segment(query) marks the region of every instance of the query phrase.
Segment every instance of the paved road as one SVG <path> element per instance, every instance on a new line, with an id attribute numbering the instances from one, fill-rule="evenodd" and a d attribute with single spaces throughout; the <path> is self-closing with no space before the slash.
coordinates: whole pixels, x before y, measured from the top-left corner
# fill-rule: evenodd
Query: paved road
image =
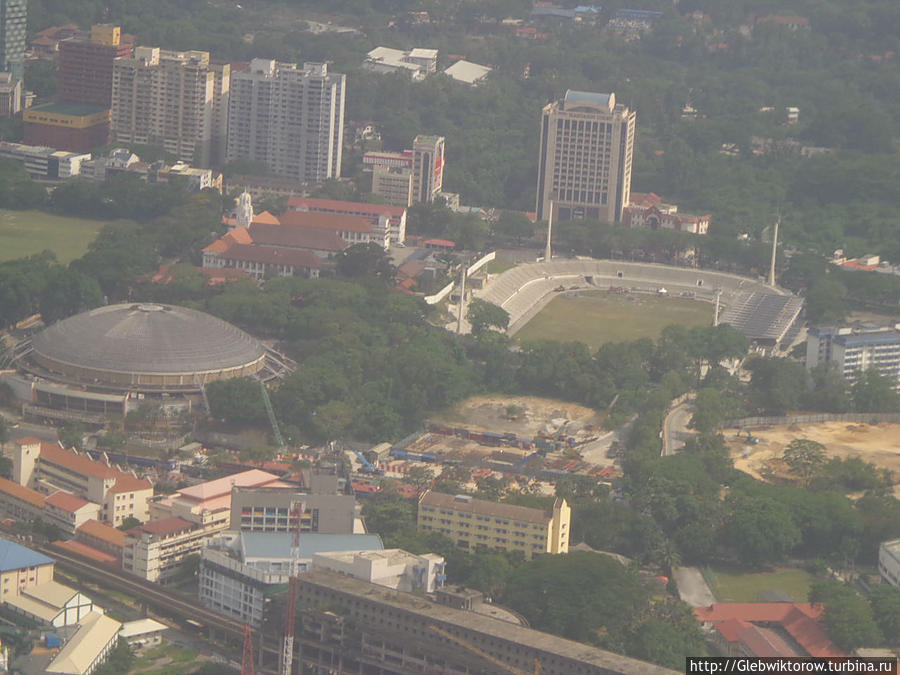
<path id="1" fill-rule="evenodd" d="M 696 433 L 687 427 L 693 415 L 693 402 L 691 398 L 674 407 L 667 415 L 663 424 L 663 456 L 678 452 L 684 445 L 686 439 Z"/>
<path id="2" fill-rule="evenodd" d="M 0 414 L 7 426 L 9 438 L 14 439 L 26 437 L 35 437 L 42 441 L 55 443 L 58 439 L 57 431 L 55 427 L 44 425 L 23 422 L 17 417 L 5 412 Z"/>
<path id="3" fill-rule="evenodd" d="M 675 567 L 673 571 L 673 576 L 677 584 L 680 598 L 688 604 L 694 607 L 705 607 L 715 603 L 717 600 L 697 567 Z"/>

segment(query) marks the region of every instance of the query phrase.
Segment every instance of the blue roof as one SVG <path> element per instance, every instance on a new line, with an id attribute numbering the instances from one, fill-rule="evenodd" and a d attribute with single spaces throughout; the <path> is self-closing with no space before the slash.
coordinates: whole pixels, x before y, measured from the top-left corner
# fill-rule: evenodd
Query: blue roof
<path id="1" fill-rule="evenodd" d="M 900 344 L 900 331 L 892 330 L 858 334 L 851 334 L 837 335 L 832 338 L 833 342 L 849 347 L 853 347 L 867 345 L 889 345 Z"/>
<path id="2" fill-rule="evenodd" d="M 549 7 L 541 6 L 539 7 L 534 7 L 531 12 L 531 16 L 536 18 L 543 17 L 556 17 L 561 18 L 574 19 L 576 14 L 575 10 L 556 7 Z"/>
<path id="3" fill-rule="evenodd" d="M 362 550 L 383 550 L 383 544 L 380 536 L 369 534 L 336 534 L 304 533 L 300 536 L 300 559 L 310 559 L 317 553 Z M 292 535 L 288 533 L 241 532 L 242 559 L 246 561 L 248 557 L 277 558 L 285 559 L 291 557 Z"/>
<path id="4" fill-rule="evenodd" d="M 27 548 L 5 538 L 0 538 L 0 572 L 5 572 L 33 566 L 42 565 L 55 562 L 54 560 L 42 554 Z"/>
<path id="5" fill-rule="evenodd" d="M 610 94 L 606 93 L 599 93 L 571 90 L 567 90 L 564 101 L 568 104 L 573 104 L 584 103 L 606 107 L 609 107 Z"/>
<path id="6" fill-rule="evenodd" d="M 603 8 L 599 6 L 581 5 L 574 8 L 574 12 L 577 14 L 590 13 L 599 13 Z"/>
<path id="7" fill-rule="evenodd" d="M 625 18 L 629 17 L 638 18 L 659 18 L 663 16 L 663 12 L 650 10 L 636 9 L 618 9 L 615 14 L 616 17 Z"/>

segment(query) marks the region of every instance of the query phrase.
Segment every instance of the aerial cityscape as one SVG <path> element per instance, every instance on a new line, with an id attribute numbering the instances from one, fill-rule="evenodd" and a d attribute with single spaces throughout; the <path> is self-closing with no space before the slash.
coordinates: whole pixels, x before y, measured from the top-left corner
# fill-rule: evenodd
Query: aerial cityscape
<path id="1" fill-rule="evenodd" d="M 0 673 L 89 675 L 634 674 L 811 670 L 897 673 L 900 650 L 900 227 L 894 211 L 900 175 L 900 3 L 888 0 L 613 0 L 601 6 L 554 0 L 0 0 Z"/>

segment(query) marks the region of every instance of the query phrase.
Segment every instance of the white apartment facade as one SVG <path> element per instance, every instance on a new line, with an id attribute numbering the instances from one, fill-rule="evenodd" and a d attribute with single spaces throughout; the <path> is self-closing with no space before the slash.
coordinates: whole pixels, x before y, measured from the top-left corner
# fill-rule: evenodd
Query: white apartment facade
<path id="1" fill-rule="evenodd" d="M 555 217 L 560 220 L 587 219 L 605 222 L 621 222 L 624 208 L 629 204 L 636 114 L 627 107 L 616 103 L 615 94 L 585 92 L 569 90 L 563 99 L 544 106 L 542 114 L 536 209 L 539 219 L 548 220 L 552 207 Z"/>
<path id="2" fill-rule="evenodd" d="M 202 51 L 177 52 L 162 50 L 157 47 L 136 47 L 133 58 L 117 58 L 114 63 L 111 114 L 111 140 L 162 146 L 181 161 L 195 166 L 206 167 L 212 161 L 214 132 L 220 133 L 228 92 L 224 79 L 229 76 L 229 68 L 211 65 L 209 53 Z"/>
<path id="3" fill-rule="evenodd" d="M 832 363 L 839 373 L 851 384 L 857 380 L 860 374 L 867 370 L 874 370 L 889 380 L 895 390 L 900 390 L 900 323 L 893 326 L 865 327 L 821 327 L 810 329 L 808 333 L 806 363 L 807 369 L 812 369 L 823 363 Z"/>
<path id="4" fill-rule="evenodd" d="M 342 153 L 346 77 L 342 74 L 329 73 L 326 63 L 304 63 L 302 70 L 296 64 L 280 63 L 273 60 L 253 59 L 248 70 L 235 70 L 231 76 L 226 157 L 228 162 L 241 158 L 264 162 L 272 174 L 305 183 L 313 184 L 340 177 Z"/>

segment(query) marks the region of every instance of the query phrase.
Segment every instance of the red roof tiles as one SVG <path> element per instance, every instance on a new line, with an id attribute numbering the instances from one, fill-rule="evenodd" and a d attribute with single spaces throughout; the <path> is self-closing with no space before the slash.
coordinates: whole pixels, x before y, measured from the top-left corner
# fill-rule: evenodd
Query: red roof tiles
<path id="1" fill-rule="evenodd" d="M 191 530 L 195 528 L 195 524 L 189 521 L 179 517 L 171 517 L 161 520 L 148 522 L 130 529 L 125 532 L 126 536 L 138 535 L 143 532 L 153 535 L 162 536 L 170 535 Z"/>
<path id="2" fill-rule="evenodd" d="M 384 215 L 391 218 L 401 218 L 406 210 L 404 207 L 375 204 L 311 198 L 293 196 L 288 199 L 288 206 L 290 210 L 322 211 L 340 213 L 364 213 L 374 216 Z"/>
<path id="3" fill-rule="evenodd" d="M 74 513 L 86 506 L 92 504 L 92 502 L 63 491 L 59 491 L 47 497 L 45 503 L 67 512 Z"/>

